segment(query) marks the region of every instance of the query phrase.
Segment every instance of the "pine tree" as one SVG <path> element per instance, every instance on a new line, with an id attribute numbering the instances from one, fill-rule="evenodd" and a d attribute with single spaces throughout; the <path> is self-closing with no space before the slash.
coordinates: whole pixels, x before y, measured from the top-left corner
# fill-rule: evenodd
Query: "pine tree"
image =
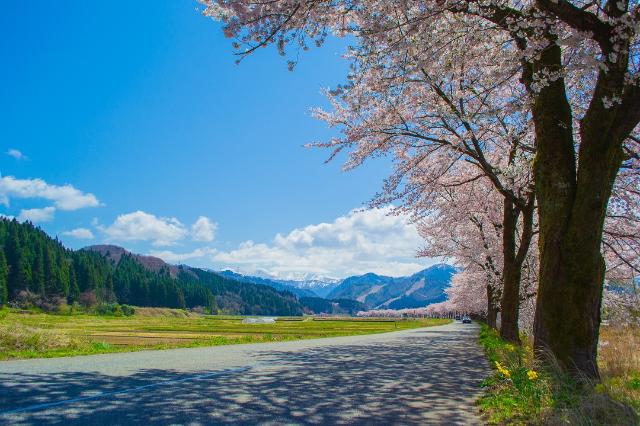
<path id="1" fill-rule="evenodd" d="M 9 268 L 8 283 L 8 291 L 10 297 L 17 294 L 21 291 L 29 289 L 30 274 L 28 264 L 26 260 L 26 256 L 21 243 L 19 235 L 19 228 L 13 227 L 9 238 L 7 250 L 8 257 L 7 259 Z"/>
<path id="2" fill-rule="evenodd" d="M 51 248 L 47 246 L 44 252 L 45 283 L 45 290 L 46 294 L 55 294 L 56 287 L 58 280 L 58 273 L 55 260 L 54 254 Z"/>
<path id="3" fill-rule="evenodd" d="M 44 259 L 44 251 L 41 246 L 36 252 L 36 256 L 33 263 L 33 269 L 31 291 L 44 296 L 45 294 L 45 282 Z"/>
<path id="4" fill-rule="evenodd" d="M 8 300 L 8 267 L 4 251 L 0 246 L 0 307 L 6 304 Z"/>
<path id="5" fill-rule="evenodd" d="M 73 264 L 71 264 L 69 270 L 69 299 L 72 301 L 78 301 L 80 293 L 79 285 L 78 284 L 76 272 Z"/>

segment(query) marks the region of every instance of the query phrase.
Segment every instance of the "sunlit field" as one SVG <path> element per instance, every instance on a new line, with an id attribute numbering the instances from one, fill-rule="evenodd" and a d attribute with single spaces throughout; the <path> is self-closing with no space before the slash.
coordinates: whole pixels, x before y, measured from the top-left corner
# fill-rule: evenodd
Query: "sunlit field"
<path id="1" fill-rule="evenodd" d="M 50 357 L 138 350 L 269 342 L 378 333 L 445 324 L 450 320 L 430 319 L 404 320 L 378 319 L 290 317 L 278 318 L 274 324 L 242 324 L 243 316 L 210 316 L 191 314 L 178 310 L 149 310 L 138 308 L 135 315 L 130 317 L 113 317 L 82 314 L 76 315 L 57 315 L 4 310 L 0 322 L 0 359 Z"/>

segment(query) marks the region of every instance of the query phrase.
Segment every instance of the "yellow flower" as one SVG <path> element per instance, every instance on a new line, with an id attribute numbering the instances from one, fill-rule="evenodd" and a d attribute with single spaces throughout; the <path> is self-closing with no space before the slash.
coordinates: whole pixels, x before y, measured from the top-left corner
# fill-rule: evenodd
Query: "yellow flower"
<path id="1" fill-rule="evenodd" d="M 538 378 L 538 373 L 536 371 L 530 370 L 527 373 L 528 378 L 533 381 L 534 380 Z"/>
<path id="2" fill-rule="evenodd" d="M 506 347 L 507 351 L 511 352 L 515 351 L 515 347 L 511 344 L 507 344 Z"/>
<path id="3" fill-rule="evenodd" d="M 495 361 L 495 364 L 498 371 L 506 378 L 510 378 L 510 374 L 509 370 L 504 367 L 497 361 Z"/>

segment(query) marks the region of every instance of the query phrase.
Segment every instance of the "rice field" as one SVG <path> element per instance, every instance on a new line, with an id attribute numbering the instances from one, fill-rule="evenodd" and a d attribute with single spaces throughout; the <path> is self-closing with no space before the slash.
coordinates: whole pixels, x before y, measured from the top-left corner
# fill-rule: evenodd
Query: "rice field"
<path id="1" fill-rule="evenodd" d="M 177 310 L 152 310 L 138 308 L 135 315 L 130 317 L 111 317 L 82 314 L 74 315 L 58 315 L 4 310 L 0 319 L 0 360 L 20 358 L 49 357 L 137 350 L 266 342 L 379 333 L 412 328 L 446 324 L 448 320 L 429 319 L 395 320 L 385 319 L 325 318 L 301 317 L 279 318 L 273 324 L 244 324 L 240 316 L 213 316 L 199 315 Z"/>

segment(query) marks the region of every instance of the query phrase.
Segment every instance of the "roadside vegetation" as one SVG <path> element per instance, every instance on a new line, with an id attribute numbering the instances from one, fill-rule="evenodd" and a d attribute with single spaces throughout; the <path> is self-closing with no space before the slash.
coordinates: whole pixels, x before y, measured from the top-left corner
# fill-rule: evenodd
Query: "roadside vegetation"
<path id="1" fill-rule="evenodd" d="M 233 316 L 210 316 L 179 309 L 143 308 L 133 308 L 136 313 L 129 316 L 119 313 L 102 315 L 73 312 L 65 314 L 46 314 L 35 310 L 27 311 L 11 309 L 0 310 L 0 360 L 24 358 L 51 357 L 183 347 L 210 346 L 249 343 L 270 342 L 388 332 L 405 329 L 446 324 L 450 320 L 434 319 L 412 319 L 408 320 L 337 318 L 281 317 L 271 324 L 242 324 L 245 317 Z"/>
<path id="2" fill-rule="evenodd" d="M 483 324 L 479 339 L 494 369 L 493 375 L 484 381 L 485 394 L 477 401 L 486 421 L 491 424 L 606 425 L 637 425 L 640 418 L 640 329 L 632 327 L 617 328 L 603 327 L 598 357 L 601 383 L 586 378 L 580 379 L 566 373 L 547 355 L 547 362 L 541 362 L 544 356 L 535 357 L 531 343 L 524 338 L 521 347 L 502 340 L 497 331 Z"/>

